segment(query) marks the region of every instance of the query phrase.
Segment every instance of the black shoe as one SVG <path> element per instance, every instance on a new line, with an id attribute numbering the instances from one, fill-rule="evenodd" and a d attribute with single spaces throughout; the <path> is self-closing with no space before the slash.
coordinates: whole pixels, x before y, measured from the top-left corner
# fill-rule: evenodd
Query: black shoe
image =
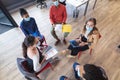
<path id="1" fill-rule="evenodd" d="M 60 40 L 58 40 L 55 42 L 55 46 L 59 44 L 57 43 L 60 43 Z"/>

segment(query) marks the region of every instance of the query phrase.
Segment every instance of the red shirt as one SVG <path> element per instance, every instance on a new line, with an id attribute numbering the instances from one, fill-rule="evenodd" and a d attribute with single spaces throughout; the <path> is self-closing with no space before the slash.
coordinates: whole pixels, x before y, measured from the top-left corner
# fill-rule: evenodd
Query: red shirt
<path id="1" fill-rule="evenodd" d="M 66 21 L 67 16 L 66 7 L 64 5 L 60 4 L 59 4 L 57 8 L 55 5 L 53 5 L 51 6 L 50 11 L 50 18 L 51 24 L 61 23 L 65 23 Z"/>

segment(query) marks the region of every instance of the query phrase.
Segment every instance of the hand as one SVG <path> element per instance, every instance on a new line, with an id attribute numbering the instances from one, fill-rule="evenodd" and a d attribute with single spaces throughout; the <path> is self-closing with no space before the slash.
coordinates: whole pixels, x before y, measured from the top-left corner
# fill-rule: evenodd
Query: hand
<path id="1" fill-rule="evenodd" d="M 81 42 L 80 38 L 76 38 L 78 39 L 75 39 L 77 43 L 80 43 Z"/>
<path id="2" fill-rule="evenodd" d="M 46 59 L 47 58 L 47 54 L 43 54 L 43 55 L 45 58 Z"/>
<path id="3" fill-rule="evenodd" d="M 43 64 L 46 60 L 46 58 L 44 58 L 40 64 Z"/>
<path id="4" fill-rule="evenodd" d="M 63 22 L 62 25 L 63 25 L 67 23 Z"/>
<path id="5" fill-rule="evenodd" d="M 52 24 L 52 27 L 55 28 L 56 24 Z"/>

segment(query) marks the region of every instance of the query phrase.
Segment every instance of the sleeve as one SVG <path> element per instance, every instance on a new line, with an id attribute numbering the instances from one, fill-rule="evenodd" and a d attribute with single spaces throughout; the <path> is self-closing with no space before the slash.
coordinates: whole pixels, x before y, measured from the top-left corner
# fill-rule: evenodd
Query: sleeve
<path id="1" fill-rule="evenodd" d="M 39 60 L 37 56 L 35 54 L 32 59 L 33 61 L 33 65 L 34 71 L 38 72 L 38 70 L 39 72 L 41 68 L 41 64 L 39 64 Z"/>
<path id="2" fill-rule="evenodd" d="M 94 36 L 93 34 L 93 43 L 91 44 L 91 48 L 94 48 L 98 42 L 99 38 L 99 34 L 95 34 Z"/>
<path id="3" fill-rule="evenodd" d="M 54 24 L 53 15 L 52 11 L 53 12 L 52 10 L 52 6 L 51 6 L 49 14 L 50 18 L 51 25 L 52 24 Z"/>
<path id="4" fill-rule="evenodd" d="M 39 37 L 42 38 L 42 36 L 38 29 L 35 19 L 33 17 L 34 23 L 34 30 Z"/>
<path id="5" fill-rule="evenodd" d="M 65 5 L 64 7 L 63 17 L 63 21 L 61 22 L 65 23 L 67 18 L 67 13 Z"/>
<path id="6" fill-rule="evenodd" d="M 23 24 L 21 22 L 20 27 L 25 36 L 29 35 L 29 34 L 24 28 Z"/>

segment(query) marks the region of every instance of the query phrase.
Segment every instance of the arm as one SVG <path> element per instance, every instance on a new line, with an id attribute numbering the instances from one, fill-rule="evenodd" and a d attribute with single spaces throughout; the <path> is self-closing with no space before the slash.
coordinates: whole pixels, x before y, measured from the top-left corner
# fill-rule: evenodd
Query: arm
<path id="1" fill-rule="evenodd" d="M 84 34 L 80 34 L 79 37 L 78 36 L 75 40 L 79 43 L 82 42 L 81 39 L 81 38 L 83 35 Z"/>
<path id="2" fill-rule="evenodd" d="M 45 56 L 40 64 L 43 64 L 46 60 Z"/>
<path id="3" fill-rule="evenodd" d="M 34 31 L 39 33 L 39 32 L 35 19 L 33 18 L 34 23 L 33 27 L 34 25 Z"/>
<path id="4" fill-rule="evenodd" d="M 39 62 L 41 65 L 45 62 L 46 58 L 45 54 L 44 54 L 37 48 L 39 52 L 39 56 L 40 60 Z"/>
<path id="5" fill-rule="evenodd" d="M 38 72 L 39 70 L 40 72 L 41 64 L 39 64 L 39 60 L 37 56 L 38 55 L 34 55 L 32 58 L 33 62 L 33 67 L 34 71 Z"/>
<path id="6" fill-rule="evenodd" d="M 40 33 L 35 20 L 33 17 L 34 23 L 34 30 L 41 39 L 42 37 L 41 33 Z"/>
<path id="7" fill-rule="evenodd" d="M 64 7 L 63 19 L 62 23 L 66 23 L 67 16 L 66 7 Z"/>
<path id="8" fill-rule="evenodd" d="M 50 16 L 50 20 L 51 24 L 55 24 L 53 18 L 54 15 L 52 13 L 52 7 L 51 5 L 49 16 Z"/>
<path id="9" fill-rule="evenodd" d="M 93 41 L 90 47 L 91 48 L 93 49 L 96 45 L 98 42 L 99 38 L 99 34 L 95 34 L 94 36 L 93 34 Z"/>
<path id="10" fill-rule="evenodd" d="M 20 25 L 20 27 L 25 36 L 29 35 L 29 33 L 25 30 L 23 25 Z"/>

